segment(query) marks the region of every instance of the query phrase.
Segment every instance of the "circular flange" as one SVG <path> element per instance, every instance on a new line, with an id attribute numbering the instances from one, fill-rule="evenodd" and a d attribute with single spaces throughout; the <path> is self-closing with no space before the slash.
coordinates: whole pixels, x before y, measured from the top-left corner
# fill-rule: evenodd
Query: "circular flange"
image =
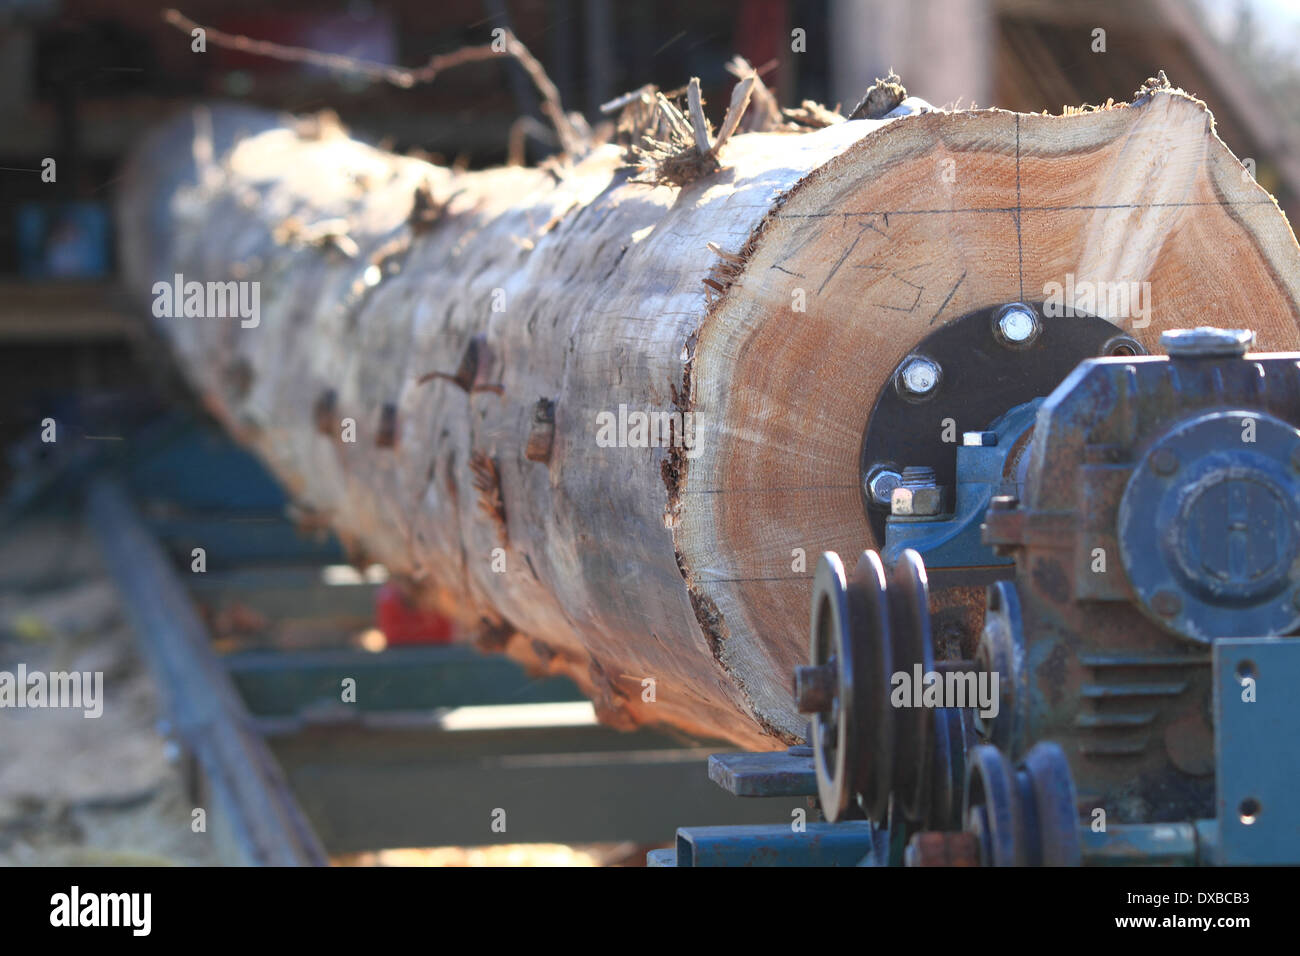
<path id="1" fill-rule="evenodd" d="M 944 419 L 953 419 L 956 436 L 965 431 L 981 430 L 1009 409 L 1051 393 L 1082 360 L 1107 354 L 1121 338 L 1127 348 L 1141 351 L 1141 346 L 1104 319 L 1082 314 L 1058 317 L 1043 316 L 1041 303 L 1015 304 L 1035 311 L 1040 324 L 1032 340 L 1012 346 L 999 339 L 997 319 L 1008 303 L 977 310 L 946 324 L 915 344 L 899 367 L 881 389 L 865 429 L 860 459 L 863 476 L 876 464 L 893 461 L 902 466 L 933 468 L 939 485 L 953 487 L 955 480 L 955 444 L 944 441 Z M 903 366 L 920 355 L 942 370 L 934 388 L 919 396 L 895 386 Z M 884 545 L 887 510 L 869 500 L 865 489 L 862 496 L 878 547 Z"/>
<path id="2" fill-rule="evenodd" d="M 1182 638 L 1208 643 L 1219 637 L 1266 636 L 1292 633 L 1300 628 L 1300 506 L 1297 495 L 1300 430 L 1261 412 L 1237 410 L 1211 413 L 1184 421 L 1149 447 L 1135 468 L 1120 503 L 1118 528 L 1122 560 L 1142 611 L 1159 625 Z"/>

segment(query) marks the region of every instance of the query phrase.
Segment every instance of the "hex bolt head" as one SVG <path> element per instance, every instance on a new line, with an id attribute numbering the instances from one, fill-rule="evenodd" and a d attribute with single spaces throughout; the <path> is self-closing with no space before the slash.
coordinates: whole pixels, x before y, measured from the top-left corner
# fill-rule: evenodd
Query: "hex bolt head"
<path id="1" fill-rule="evenodd" d="M 797 709 L 800 714 L 812 714 L 823 713 L 831 709 L 834 698 L 837 675 L 834 666 L 828 664 L 822 665 L 796 667 L 794 677 L 794 695 Z"/>
<path id="2" fill-rule="evenodd" d="M 1153 595 L 1151 604 L 1154 610 L 1163 617 L 1172 617 L 1178 614 L 1182 607 L 1182 601 L 1178 594 L 1171 590 L 1165 589 L 1157 592 Z"/>
<path id="3" fill-rule="evenodd" d="M 893 491 L 902 484 L 902 474 L 897 470 L 887 465 L 875 465 L 868 471 L 865 481 L 865 486 L 868 497 L 872 504 L 881 507 L 890 507 Z"/>
<path id="4" fill-rule="evenodd" d="M 1175 453 L 1167 448 L 1160 448 L 1152 455 L 1151 464 L 1154 471 L 1158 474 L 1164 476 L 1170 476 L 1178 470 L 1179 462 Z"/>
<path id="5" fill-rule="evenodd" d="M 1004 344 L 1014 348 L 1023 348 L 1033 343 L 1042 331 L 1042 323 L 1033 308 L 1022 303 L 1013 303 L 1004 307 L 997 315 L 995 327 L 997 336 Z"/>
<path id="6" fill-rule="evenodd" d="M 927 398 L 936 392 L 940 382 L 942 371 L 938 363 L 924 356 L 912 356 L 904 360 L 897 375 L 897 386 L 904 397 L 915 399 Z"/>

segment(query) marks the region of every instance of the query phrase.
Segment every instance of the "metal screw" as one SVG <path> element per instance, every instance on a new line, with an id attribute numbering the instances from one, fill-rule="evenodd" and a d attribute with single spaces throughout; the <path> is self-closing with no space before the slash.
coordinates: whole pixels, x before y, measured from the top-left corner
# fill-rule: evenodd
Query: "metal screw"
<path id="1" fill-rule="evenodd" d="M 1203 326 L 1192 329 L 1176 329 L 1163 332 L 1160 340 L 1170 357 L 1186 358 L 1209 357 L 1241 357 L 1255 342 L 1255 332 L 1242 329 L 1223 329 Z"/>
<path id="2" fill-rule="evenodd" d="M 826 712 L 831 708 L 834 698 L 837 675 L 835 667 L 829 664 L 823 665 L 796 667 L 794 677 L 794 696 L 798 712 L 804 714 L 814 714 Z"/>
<path id="3" fill-rule="evenodd" d="M 905 396 L 921 398 L 931 395 L 937 388 L 942 374 L 941 367 L 933 360 L 920 356 L 914 356 L 904 361 L 897 378 L 899 387 Z"/>
<path id="4" fill-rule="evenodd" d="M 1178 594 L 1169 590 L 1162 590 L 1155 593 L 1152 599 L 1152 608 L 1163 617 L 1173 617 L 1181 611 L 1182 601 Z"/>
<path id="5" fill-rule="evenodd" d="M 875 465 L 868 471 L 865 481 L 866 490 L 871 503 L 881 507 L 887 507 L 891 504 L 893 490 L 901 485 L 902 477 L 900 473 L 892 467 L 884 465 Z"/>
<path id="6" fill-rule="evenodd" d="M 996 334 L 1003 343 L 1013 347 L 1024 347 L 1030 344 L 1038 337 L 1042 328 L 1040 320 L 1032 308 L 1022 303 L 1013 303 L 1004 307 L 998 314 L 996 322 Z"/>
<path id="7" fill-rule="evenodd" d="M 1177 456 L 1169 448 L 1160 448 L 1155 451 L 1151 460 L 1153 470 L 1158 474 L 1164 476 L 1169 476 L 1178 470 L 1179 464 Z"/>

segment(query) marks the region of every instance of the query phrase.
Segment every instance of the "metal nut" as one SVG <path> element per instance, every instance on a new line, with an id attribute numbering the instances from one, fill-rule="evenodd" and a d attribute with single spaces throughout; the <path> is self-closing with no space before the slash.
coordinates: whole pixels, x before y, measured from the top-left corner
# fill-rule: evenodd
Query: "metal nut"
<path id="1" fill-rule="evenodd" d="M 891 501 L 891 514 L 898 516 L 929 516 L 942 514 L 942 489 L 935 486 L 920 487 L 916 488 L 902 486 L 894 490 Z"/>
<path id="2" fill-rule="evenodd" d="M 905 397 L 922 398 L 931 395 L 937 390 L 942 374 L 941 368 L 937 362 L 922 356 L 912 356 L 904 361 L 897 376 L 898 387 Z"/>
<path id="3" fill-rule="evenodd" d="M 891 514 L 898 516 L 928 516 L 941 514 L 943 510 L 943 489 L 937 484 L 935 471 L 928 467 L 905 467 L 902 473 L 900 486 L 894 489 L 891 498 Z"/>
<path id="4" fill-rule="evenodd" d="M 995 327 L 997 337 L 1005 344 L 1015 348 L 1023 348 L 1033 343 L 1042 331 L 1042 324 L 1034 310 L 1029 306 L 1022 303 L 1013 303 L 1004 307 L 997 315 Z"/>

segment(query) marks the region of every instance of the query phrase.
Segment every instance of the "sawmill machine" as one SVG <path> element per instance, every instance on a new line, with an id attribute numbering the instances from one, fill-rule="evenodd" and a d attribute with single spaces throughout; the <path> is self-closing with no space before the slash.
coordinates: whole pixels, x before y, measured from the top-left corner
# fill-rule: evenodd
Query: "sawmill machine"
<path id="1" fill-rule="evenodd" d="M 972 313 L 924 338 L 898 366 L 876 401 L 862 441 L 863 500 L 881 545 L 852 558 L 823 553 L 813 579 L 809 663 L 794 674 L 795 703 L 809 718 L 806 744 L 775 753 L 714 754 L 711 779 L 739 796 L 808 796 L 812 818 L 766 827 L 682 827 L 674 849 L 651 853 L 653 865 L 1220 865 L 1300 863 L 1299 781 L 1300 591 L 1300 353 L 1251 353 L 1252 331 L 1204 328 L 1164 332 L 1156 355 L 1100 317 L 1045 315 L 1042 304 L 1010 303 Z"/>

